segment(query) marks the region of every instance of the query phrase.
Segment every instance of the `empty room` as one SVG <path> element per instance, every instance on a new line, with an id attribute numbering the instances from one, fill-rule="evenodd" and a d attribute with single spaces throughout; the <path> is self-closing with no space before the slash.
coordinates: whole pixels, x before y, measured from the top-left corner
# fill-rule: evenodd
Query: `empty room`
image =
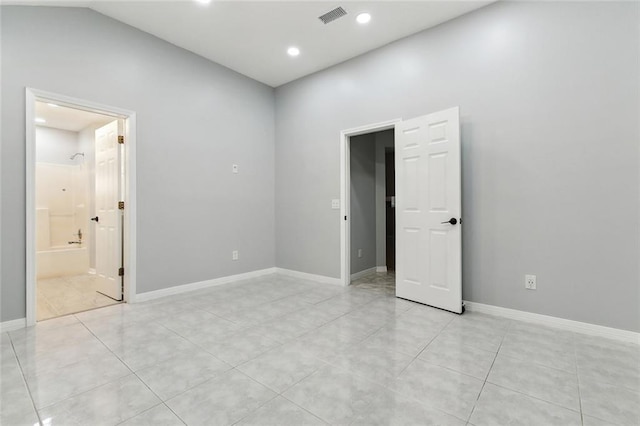
<path id="1" fill-rule="evenodd" d="M 116 1 L 0 0 L 0 424 L 4 426 L 103 425 L 586 425 L 640 425 L 640 3 L 633 1 L 234 1 L 230 0 Z"/>

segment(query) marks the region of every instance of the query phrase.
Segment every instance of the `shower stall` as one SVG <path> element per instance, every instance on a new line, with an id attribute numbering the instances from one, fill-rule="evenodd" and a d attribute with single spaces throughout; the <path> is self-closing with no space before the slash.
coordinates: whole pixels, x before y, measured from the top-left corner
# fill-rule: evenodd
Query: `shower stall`
<path id="1" fill-rule="evenodd" d="M 89 218 L 89 177 L 83 153 L 79 152 L 70 156 L 68 163 L 36 161 L 36 258 L 38 279 L 85 274 L 89 272 L 90 260 L 87 242 L 91 235 L 88 228 Z"/>

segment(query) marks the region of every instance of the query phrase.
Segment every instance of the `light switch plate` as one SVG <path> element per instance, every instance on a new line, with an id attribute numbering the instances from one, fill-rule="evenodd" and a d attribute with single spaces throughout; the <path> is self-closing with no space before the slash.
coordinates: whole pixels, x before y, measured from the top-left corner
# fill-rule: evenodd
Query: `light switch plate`
<path id="1" fill-rule="evenodd" d="M 232 167 L 232 172 L 234 173 L 238 173 L 238 166 L 237 164 L 233 164 Z"/>

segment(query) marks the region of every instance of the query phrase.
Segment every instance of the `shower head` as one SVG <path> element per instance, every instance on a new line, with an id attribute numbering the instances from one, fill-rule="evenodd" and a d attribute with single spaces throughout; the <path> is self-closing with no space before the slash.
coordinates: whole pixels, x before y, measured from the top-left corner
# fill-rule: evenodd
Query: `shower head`
<path id="1" fill-rule="evenodd" d="M 79 152 L 74 154 L 70 157 L 70 160 L 74 160 L 77 156 L 82 156 L 84 159 L 84 155 L 85 155 L 83 152 Z"/>

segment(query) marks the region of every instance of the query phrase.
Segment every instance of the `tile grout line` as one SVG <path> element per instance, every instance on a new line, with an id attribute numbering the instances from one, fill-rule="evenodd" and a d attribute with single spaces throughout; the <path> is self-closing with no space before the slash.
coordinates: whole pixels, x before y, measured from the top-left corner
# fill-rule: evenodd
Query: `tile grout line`
<path id="1" fill-rule="evenodd" d="M 255 383 L 267 389 L 275 394 L 273 397 L 268 399 L 261 404 L 253 410 L 248 413 L 244 416 L 232 423 L 233 426 L 257 411 L 261 408 L 266 405 L 280 396 L 278 392 L 273 391 L 272 389 L 256 380 L 252 377 L 248 375 L 234 367 L 231 371 L 235 370 L 237 372 L 248 378 Z"/>
<path id="2" fill-rule="evenodd" d="M 494 365 L 503 343 L 506 336 L 511 328 L 513 322 L 509 319 L 508 325 L 503 335 L 491 365 L 488 370 L 484 380 L 482 386 L 474 403 L 471 411 L 467 419 L 467 423 L 469 423 L 472 416 L 475 410 L 480 397 L 486 385 L 489 376 Z"/>
<path id="3" fill-rule="evenodd" d="M 309 410 L 301 406 L 284 395 L 280 394 L 279 396 L 283 398 L 289 402 L 300 408 L 306 412 L 310 414 L 324 423 L 328 425 L 330 425 L 330 423 L 323 418 Z"/>
<path id="4" fill-rule="evenodd" d="M 148 409 L 141 412 L 135 414 L 119 423 L 117 424 L 123 423 L 134 417 L 143 413 L 161 404 L 164 404 L 164 400 L 158 395 L 139 377 L 135 371 L 114 352 L 88 327 L 85 323 L 78 319 L 83 326 L 115 357 L 149 390 L 160 402 L 160 403 L 148 408 Z M 102 384 L 91 389 L 77 394 L 69 397 L 67 399 L 98 388 L 107 384 L 113 383 L 127 376 L 122 376 L 115 379 Z M 179 416 L 178 417 L 181 421 L 186 424 Z M 168 408 L 173 412 L 168 406 Z"/>
<path id="5" fill-rule="evenodd" d="M 135 376 L 145 387 L 147 387 L 152 394 L 157 397 L 160 402 L 147 410 L 136 414 L 120 423 L 123 423 L 145 412 L 162 404 L 168 408 L 183 424 L 187 424 L 184 420 L 167 405 L 166 401 L 184 393 L 193 388 L 215 378 L 214 377 L 197 384 L 190 388 L 165 400 L 148 386 L 146 382 L 125 362 L 114 352 L 91 330 L 87 326 L 82 320 L 78 319 L 88 331 L 128 369 L 130 370 L 131 374 Z M 174 334 L 192 343 L 192 342 L 173 330 L 170 329 L 154 319 L 149 322 L 154 323 Z M 219 358 L 205 350 L 205 351 L 218 360 Z M 112 383 L 116 380 L 113 381 L 104 384 Z M 225 371 L 230 371 L 231 369 Z M 115 380 L 122 379 L 119 378 Z M 98 387 L 91 389 L 92 390 Z M 225 361 L 219 360 L 223 362 Z"/>
<path id="6" fill-rule="evenodd" d="M 102 344 L 108 350 L 127 368 L 128 368 L 134 376 L 150 390 L 151 393 L 157 397 L 160 402 L 161 403 L 154 406 L 154 407 L 158 405 L 163 404 L 182 422 L 186 425 L 185 421 L 166 404 L 167 401 L 176 397 L 190 390 L 211 380 L 215 379 L 215 377 L 208 379 L 165 400 L 148 386 L 146 382 L 125 362 L 114 352 L 96 335 L 82 322 L 83 326 L 88 329 L 90 333 L 96 337 Z M 150 322 L 154 323 L 172 333 L 192 343 L 192 342 L 172 329 L 170 329 L 163 324 L 155 320 L 150 320 Z M 198 345 L 196 345 L 204 351 L 208 353 L 216 359 L 227 364 L 228 364 Z M 142 413 L 142 412 L 122 421 L 126 421 Z M 225 370 L 225 373 L 235 368 L 235 366 L 228 370 Z M 109 382 L 108 383 L 114 382 L 116 380 Z M 174 358 L 173 357 L 168 358 L 166 359 Z"/>
<path id="7" fill-rule="evenodd" d="M 584 415 L 582 407 L 582 402 L 581 389 L 579 371 L 578 367 L 577 354 L 577 345 L 575 340 L 576 336 L 572 334 L 572 340 L 573 352 L 575 364 L 575 369 L 576 379 L 578 391 L 578 395 L 580 414 L 581 425 L 585 426 L 584 425 Z"/>
<path id="8" fill-rule="evenodd" d="M 301 406 L 296 403 L 285 396 L 284 393 L 314 374 L 322 368 L 330 367 L 337 368 L 342 371 L 379 386 L 381 385 L 342 368 L 334 365 L 329 362 L 315 356 L 311 356 L 315 359 L 324 364 L 298 380 L 294 383 L 288 386 L 280 392 L 276 391 L 277 397 L 281 397 L 292 403 L 303 410 L 317 418 L 323 422 L 329 424 L 325 419 Z M 334 319 L 326 323 L 321 324 L 308 332 L 303 334 L 284 343 L 281 346 L 292 341 L 309 334 L 314 330 L 329 324 L 357 310 L 383 297 L 377 297 L 366 303 L 361 305 L 354 309 L 346 312 Z M 370 332 L 362 339 L 356 342 L 360 344 L 385 326 L 381 325 Z M 257 383 L 273 391 L 268 385 L 262 383 L 240 370 L 237 370 Z M 242 364 L 248 363 L 261 356 L 271 351 L 278 349 L 280 347 L 276 347 L 269 350 L 252 359 Z M 260 407 L 242 418 L 244 419 L 249 416 L 259 409 Z M 320 303 L 329 300 L 336 296 L 317 302 Z M 393 391 L 385 386 L 381 386 L 385 389 Z M 275 398 L 274 398 L 262 405 L 264 406 Z M 239 419 L 235 424 L 239 423 L 242 419 Z M 356 420 L 355 418 L 350 424 Z M 237 365 L 234 369 L 237 369 Z"/>
<path id="9" fill-rule="evenodd" d="M 20 371 L 23 382 L 27 390 L 32 405 L 37 417 L 39 425 L 43 424 L 38 408 L 36 406 L 31 389 L 28 382 L 27 382 L 23 367 L 14 345 L 13 339 L 10 333 L 7 333 L 16 362 Z"/>
<path id="10" fill-rule="evenodd" d="M 365 314 L 367 310 L 370 314 L 375 315 L 376 309 L 370 309 L 372 304 L 378 301 L 385 301 L 385 303 L 378 306 L 379 309 L 385 309 L 384 321 L 379 325 L 374 322 L 375 326 L 367 326 L 362 338 L 349 345 L 356 347 L 371 338 L 371 337 L 390 324 L 390 322 L 412 311 L 413 306 L 397 315 L 392 315 L 391 311 L 387 317 L 386 304 L 386 300 L 393 300 L 393 295 L 384 295 L 374 297 L 366 302 L 350 308 L 344 312 L 340 309 L 340 314 L 329 321 L 316 326 L 312 329 L 307 331 L 299 336 L 288 338 L 284 342 L 279 339 L 269 339 L 279 344 L 251 358 L 244 363 L 234 366 L 209 379 L 190 387 L 186 390 L 170 398 L 166 398 L 169 400 L 185 393 L 207 382 L 214 380 L 219 379 L 221 375 L 235 370 L 247 377 L 254 382 L 275 392 L 276 396 L 265 401 L 246 415 L 233 423 L 236 424 L 249 417 L 280 396 L 297 407 L 324 422 L 322 418 L 316 415 L 283 395 L 285 393 L 295 386 L 304 381 L 310 376 L 317 373 L 319 369 L 332 364 L 322 359 L 315 357 L 314 358 L 319 360 L 322 364 L 311 372 L 285 388 L 280 392 L 276 391 L 268 386 L 263 384 L 258 380 L 240 370 L 239 367 L 256 359 L 270 352 L 277 350 L 285 345 L 294 343 L 298 340 L 306 336 L 313 335 L 314 330 L 340 321 L 340 319 L 351 315 L 350 319 L 355 321 L 357 326 L 361 322 L 364 324 L 370 323 L 365 315 L 352 315 L 358 312 Z M 508 321 L 508 325 L 502 336 L 500 343 L 482 383 L 482 384 L 466 422 L 470 425 L 470 419 L 474 413 L 480 397 L 484 391 L 487 383 L 491 383 L 493 387 L 496 386 L 538 401 L 556 406 L 556 404 L 520 391 L 514 390 L 504 386 L 497 385 L 487 380 L 497 360 L 497 356 L 501 353 L 501 348 L 510 332 L 516 330 L 516 321 Z M 165 400 L 158 395 L 138 376 L 136 372 L 108 347 L 87 325 L 90 321 L 86 323 L 75 316 L 77 321 L 81 323 L 85 329 L 87 329 L 94 338 L 98 339 L 103 346 L 121 362 L 126 366 L 130 373 L 143 383 L 161 402 L 122 421 L 125 422 L 141 414 L 151 410 L 161 405 L 163 405 L 182 422 L 184 422 L 167 404 Z M 398 373 L 396 377 L 400 376 L 404 371 L 432 346 L 435 340 L 444 333 L 448 326 L 456 320 L 456 317 L 452 317 L 444 326 L 440 327 L 437 331 L 428 341 L 424 347 L 411 357 L 411 361 Z M 187 338 L 180 333 L 166 326 L 154 317 L 152 319 L 144 320 L 144 322 L 138 321 L 134 323 L 147 324 L 156 324 L 162 328 L 170 331 L 172 335 L 175 335 L 199 347 L 197 343 Z M 40 413 L 35 406 L 35 401 L 26 381 L 25 371 L 20 363 L 16 351 L 13 339 L 10 338 L 11 346 L 21 371 L 23 381 L 25 382 L 32 403 L 39 421 L 41 422 L 40 417 Z M 345 369 L 345 371 L 361 379 L 383 387 L 384 389 L 404 398 L 405 396 L 386 386 L 376 381 L 361 376 L 357 373 Z M 584 415 L 582 411 L 582 405 L 580 388 L 580 379 L 578 373 L 578 366 L 576 360 L 575 367 L 575 372 L 578 383 L 579 410 L 581 417 L 581 422 L 584 423 Z M 349 293 L 343 292 L 332 296 L 328 299 L 324 299 L 315 303 L 305 302 L 314 307 L 324 302 L 328 302 L 333 299 L 337 300 L 337 303 L 343 303 L 340 297 Z M 281 301 L 290 297 L 296 297 L 304 292 L 304 290 L 271 301 L 262 303 L 260 306 L 266 306 L 277 301 Z M 304 310 L 304 307 L 269 319 L 268 321 L 273 321 L 277 323 L 277 320 L 286 321 L 283 317 Z M 235 331 L 238 332 L 260 326 L 260 322 L 249 324 Z M 346 329 L 339 327 L 334 327 L 332 331 L 341 330 L 341 334 L 345 333 L 349 336 L 348 330 L 350 327 L 350 322 L 346 322 Z M 463 373 L 452 368 L 440 366 L 441 368 L 478 379 L 478 377 Z M 117 380 L 119 379 L 115 379 L 109 382 L 81 392 L 65 399 L 71 398 Z M 214 313 L 198 308 L 200 310 L 207 312 L 213 316 L 209 318 L 217 317 L 229 322 L 229 320 Z M 577 346 L 574 340 L 573 357 L 577 359 Z M 216 355 L 202 348 L 203 351 L 208 353 L 216 359 L 220 359 Z M 427 405 L 439 412 L 452 415 L 434 407 Z M 355 415 L 352 420 L 345 422 L 348 424 L 357 421 Z M 395 350 L 391 350 L 388 352 L 407 354 Z M 566 410 L 575 411 L 563 406 L 557 406 Z M 356 294 L 355 299 L 362 300 L 362 297 Z M 345 304 L 349 306 L 348 298 L 344 298 Z M 173 316 L 182 311 L 177 311 L 169 315 Z M 189 304 L 185 303 L 184 309 L 188 309 Z M 176 355 L 172 350 L 172 357 Z M 373 401 L 366 406 L 370 407 Z M 421 360 L 421 361 L 429 363 L 429 361 Z M 252 308 L 244 308 L 249 310 Z M 138 371 L 142 371 L 141 367 Z"/>

